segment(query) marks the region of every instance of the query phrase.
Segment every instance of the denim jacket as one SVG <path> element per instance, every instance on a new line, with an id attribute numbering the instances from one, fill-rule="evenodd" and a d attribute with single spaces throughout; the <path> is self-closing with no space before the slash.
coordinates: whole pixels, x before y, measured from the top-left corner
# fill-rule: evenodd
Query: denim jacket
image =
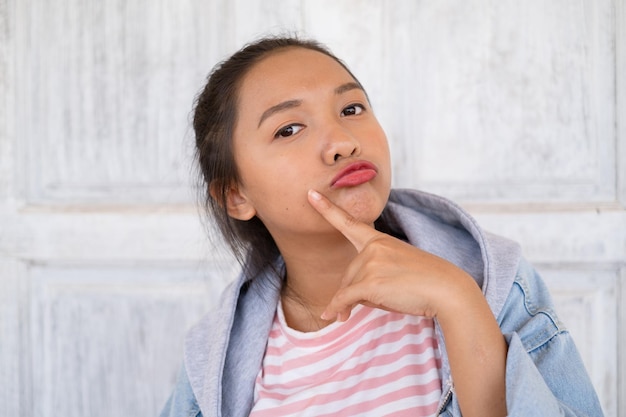
<path id="1" fill-rule="evenodd" d="M 441 197 L 413 190 L 393 190 L 381 219 L 391 233 L 405 239 L 413 245 L 450 261 L 471 274 L 481 288 L 508 343 L 506 366 L 506 399 L 509 416 L 603 416 L 600 404 L 572 338 L 554 311 L 551 299 L 545 284 L 529 263 L 522 258 L 518 244 L 481 230 L 472 217 L 455 204 Z M 176 385 L 160 417 L 247 417 L 253 405 L 254 383 L 260 368 L 280 292 L 282 263 L 280 259 L 271 268 L 258 272 L 252 280 L 242 275 L 225 290 L 219 307 L 201 320 L 186 337 L 184 361 Z M 442 391 L 438 416 L 461 416 L 441 330 L 436 324 L 442 359 Z"/>

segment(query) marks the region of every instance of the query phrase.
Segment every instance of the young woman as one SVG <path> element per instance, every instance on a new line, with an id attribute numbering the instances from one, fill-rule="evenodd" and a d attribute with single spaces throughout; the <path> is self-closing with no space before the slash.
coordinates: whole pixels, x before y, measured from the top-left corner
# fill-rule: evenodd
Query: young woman
<path id="1" fill-rule="evenodd" d="M 571 337 L 555 315 L 546 287 L 513 242 L 484 232 L 464 210 L 441 197 L 410 190 L 391 190 L 390 158 L 386 137 L 374 114 L 362 85 L 344 64 L 318 43 L 291 38 L 265 38 L 244 48 L 215 68 L 197 101 L 194 119 L 198 159 L 206 185 L 207 207 L 243 266 L 240 278 L 226 289 L 220 306 L 191 330 L 186 341 L 184 364 L 176 387 L 162 416 L 461 416 L 602 416 L 602 410 Z"/>

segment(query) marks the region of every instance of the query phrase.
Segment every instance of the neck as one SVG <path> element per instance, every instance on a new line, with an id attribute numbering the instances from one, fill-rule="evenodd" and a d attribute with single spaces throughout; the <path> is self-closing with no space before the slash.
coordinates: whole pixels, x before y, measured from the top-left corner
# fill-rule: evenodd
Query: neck
<path id="1" fill-rule="evenodd" d="M 352 244 L 341 235 L 337 234 L 330 237 L 309 239 L 299 242 L 277 242 L 285 263 L 287 274 L 282 296 L 283 308 L 287 324 L 294 329 L 302 331 L 311 331 L 318 330 L 331 322 L 321 320 L 320 316 L 339 288 L 347 267 L 357 254 L 356 250 Z"/>

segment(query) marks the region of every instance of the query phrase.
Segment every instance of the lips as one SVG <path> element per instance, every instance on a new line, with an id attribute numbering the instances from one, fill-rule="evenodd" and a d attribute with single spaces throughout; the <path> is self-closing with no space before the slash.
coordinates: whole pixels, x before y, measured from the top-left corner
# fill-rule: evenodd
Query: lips
<path id="1" fill-rule="evenodd" d="M 331 182 L 331 187 L 334 188 L 350 187 L 360 185 L 373 179 L 377 174 L 377 169 L 372 163 L 365 161 L 360 161 L 358 162 L 354 162 L 343 169 L 335 176 Z"/>

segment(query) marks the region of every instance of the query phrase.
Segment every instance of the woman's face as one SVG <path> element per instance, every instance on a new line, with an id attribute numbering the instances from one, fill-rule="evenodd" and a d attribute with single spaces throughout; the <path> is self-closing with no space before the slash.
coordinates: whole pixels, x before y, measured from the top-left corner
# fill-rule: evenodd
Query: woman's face
<path id="1" fill-rule="evenodd" d="M 237 108 L 238 116 L 234 131 L 233 146 L 236 164 L 242 181 L 229 200 L 229 214 L 244 221 L 257 214 L 278 243 L 284 238 L 321 233 L 337 232 L 308 204 L 307 193 L 310 188 L 319 191 L 360 221 L 371 223 L 379 216 L 387 201 L 390 189 L 390 157 L 386 137 L 373 113 L 365 94 L 346 70 L 336 61 L 322 53 L 302 48 L 289 48 L 271 54 L 260 61 L 245 75 L 240 89 Z"/>

